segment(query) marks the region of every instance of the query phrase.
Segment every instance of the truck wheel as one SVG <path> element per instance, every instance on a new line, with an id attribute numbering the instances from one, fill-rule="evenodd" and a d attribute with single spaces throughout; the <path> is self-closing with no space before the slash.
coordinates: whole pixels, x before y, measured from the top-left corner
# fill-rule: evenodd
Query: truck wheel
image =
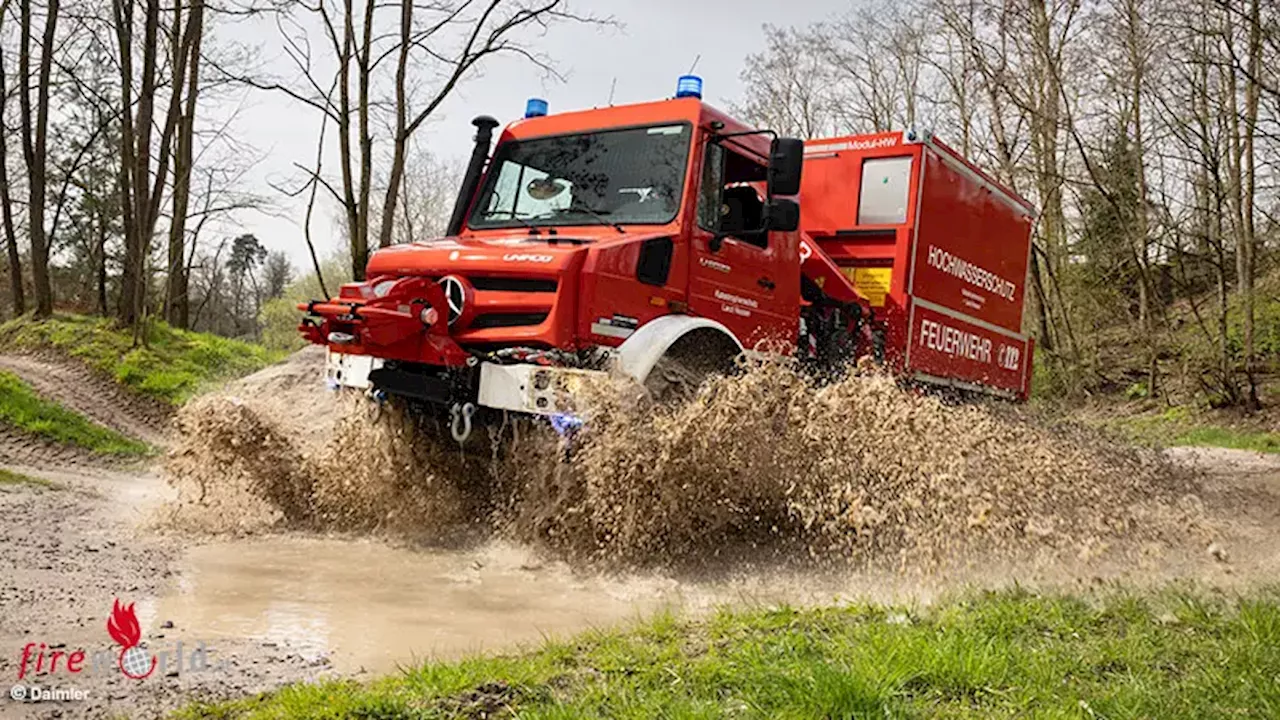
<path id="1" fill-rule="evenodd" d="M 688 366 L 678 358 L 663 356 L 654 367 L 645 381 L 645 387 L 652 399 L 661 404 L 679 403 L 692 399 L 701 383 L 706 379 L 707 373 Z"/>
<path id="2" fill-rule="evenodd" d="M 709 331 L 696 331 L 683 337 L 670 347 L 651 370 L 644 383 L 646 389 L 653 400 L 661 404 L 671 404 L 685 402 L 693 398 L 704 381 L 713 375 L 730 373 L 734 366 L 734 362 L 740 351 L 733 341 L 719 332 Z"/>

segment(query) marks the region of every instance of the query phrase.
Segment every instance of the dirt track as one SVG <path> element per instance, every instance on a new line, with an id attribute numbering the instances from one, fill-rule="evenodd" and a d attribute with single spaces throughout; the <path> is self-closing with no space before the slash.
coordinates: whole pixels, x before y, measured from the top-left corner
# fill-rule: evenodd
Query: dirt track
<path id="1" fill-rule="evenodd" d="M 65 361 L 46 359 L 29 355 L 0 355 L 0 370 L 13 373 L 32 386 L 37 393 L 119 432 L 155 446 L 163 446 L 167 434 L 169 410 L 158 402 L 132 395 L 120 386 L 97 375 L 82 365 Z"/>
<path id="2" fill-rule="evenodd" d="M 132 396 L 118 385 L 95 374 L 81 365 L 63 360 L 47 359 L 31 355 L 0 355 L 0 370 L 12 373 L 28 384 L 40 395 L 90 418 L 102 425 L 159 448 L 165 447 L 171 411 L 157 402 Z M 73 446 L 58 444 L 0 425 L 0 462 L 10 466 L 87 470 L 104 466 L 104 461 L 91 453 Z"/>
<path id="3" fill-rule="evenodd" d="M 68 651 L 113 649 L 104 625 L 114 598 L 136 603 L 146 645 L 157 652 L 182 639 L 188 649 L 201 640 L 208 643 L 216 670 L 132 681 L 110 671 L 89 676 L 45 675 L 36 682 L 88 690 L 90 700 L 71 704 L 20 705 L 0 699 L 0 717 L 35 715 L 99 716 L 124 712 L 145 718 L 198 698 L 236 696 L 327 674 L 391 669 L 425 653 L 449 655 L 536 640 L 542 631 L 570 632 L 590 624 L 616 622 L 669 601 L 693 609 L 746 597 L 764 601 L 819 602 L 835 597 L 922 598 L 961 584 L 1002 585 L 1014 580 L 1068 585 L 1117 578 L 1142 583 L 1188 578 L 1225 587 L 1274 581 L 1280 571 L 1280 457 L 1216 450 L 1178 450 L 1174 457 L 1207 471 L 1203 500 L 1210 515 L 1228 523 L 1215 547 L 1156 556 L 1139 565 L 1115 565 L 1086 558 L 1068 566 L 961 568 L 947 575 L 907 580 L 860 574 L 815 578 L 763 574 L 726 581 L 652 577 L 586 577 L 511 549 L 489 547 L 427 552 L 391 548 L 377 542 L 284 536 L 214 542 L 150 530 L 154 515 L 171 493 L 155 470 L 96 469 L 82 457 L 33 454 L 21 437 L 0 432 L 0 458 L 38 460 L 15 468 L 56 483 L 62 488 L 0 487 L 0 648 L 0 689 L 16 680 L 23 646 L 31 642 Z M 68 390 L 61 369 L 30 359 L 0 358 L 0 367 L 11 368 L 36 387 L 103 423 L 163 440 L 156 425 L 144 416 L 121 417 L 115 406 L 81 390 Z M 303 381 L 279 370 L 254 390 Z"/>

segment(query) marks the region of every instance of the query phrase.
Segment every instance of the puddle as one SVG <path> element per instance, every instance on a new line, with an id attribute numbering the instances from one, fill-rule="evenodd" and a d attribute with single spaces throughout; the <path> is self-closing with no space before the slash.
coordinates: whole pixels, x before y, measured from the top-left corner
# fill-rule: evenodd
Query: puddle
<path id="1" fill-rule="evenodd" d="M 1087 568 L 986 565 L 944 574 L 853 573 L 834 575 L 760 572 L 712 581 L 679 580 L 659 575 L 616 577 L 577 573 L 558 563 L 545 563 L 518 546 L 496 543 L 463 552 L 398 549 L 377 542 L 283 536 L 194 547 L 179 564 L 176 581 L 167 594 L 138 604 L 144 626 L 172 620 L 181 635 L 204 640 L 267 643 L 272 654 L 297 654 L 309 659 L 327 657 L 338 673 L 385 673 L 428 659 L 448 660 L 480 652 L 504 652 L 537 645 L 549 637 L 564 638 L 591 628 L 618 626 L 669 608 L 696 615 L 719 606 L 804 606 L 858 601 L 927 604 L 941 592 L 962 587 L 996 587 L 1016 583 L 1061 585 L 1109 575 L 1105 563 L 1087 563 Z"/>
<path id="2" fill-rule="evenodd" d="M 292 538 L 276 538 L 201 546 L 190 551 L 181 564 L 176 586 L 146 611 L 157 619 L 173 621 L 183 634 L 203 638 L 244 638 L 270 643 L 308 657 L 327 654 L 339 672 L 386 672 L 421 658 L 447 659 L 482 651 L 507 650 L 596 627 L 642 618 L 664 607 L 687 605 L 688 592 L 671 579 L 613 579 L 573 574 L 562 566 L 544 564 L 518 548 L 494 544 L 470 551 L 417 551 L 393 548 L 373 542 Z"/>

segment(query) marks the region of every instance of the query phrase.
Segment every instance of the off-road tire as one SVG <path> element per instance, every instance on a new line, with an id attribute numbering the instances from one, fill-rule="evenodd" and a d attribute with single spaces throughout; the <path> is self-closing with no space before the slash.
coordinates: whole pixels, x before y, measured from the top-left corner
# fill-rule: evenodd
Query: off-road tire
<path id="1" fill-rule="evenodd" d="M 720 333 L 701 333 L 695 332 L 680 339 L 660 358 L 646 378 L 644 385 L 650 397 L 658 404 L 675 404 L 688 401 L 695 397 L 701 385 L 713 375 L 731 373 L 735 366 L 734 362 L 740 352 L 730 339 Z"/>

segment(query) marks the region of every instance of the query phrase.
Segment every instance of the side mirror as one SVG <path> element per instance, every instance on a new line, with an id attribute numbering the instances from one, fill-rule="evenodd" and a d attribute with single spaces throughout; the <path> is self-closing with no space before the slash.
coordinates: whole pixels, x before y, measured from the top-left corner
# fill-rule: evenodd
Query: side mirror
<path id="1" fill-rule="evenodd" d="M 804 141 L 796 138 L 776 138 L 772 143 L 768 173 L 768 188 L 770 196 L 777 195 L 788 196 L 800 193 L 804 153 Z"/>
<path id="2" fill-rule="evenodd" d="M 798 229 L 800 221 L 800 207 L 798 203 L 789 199 L 771 199 L 765 209 L 765 226 L 768 231 L 790 232 Z"/>

